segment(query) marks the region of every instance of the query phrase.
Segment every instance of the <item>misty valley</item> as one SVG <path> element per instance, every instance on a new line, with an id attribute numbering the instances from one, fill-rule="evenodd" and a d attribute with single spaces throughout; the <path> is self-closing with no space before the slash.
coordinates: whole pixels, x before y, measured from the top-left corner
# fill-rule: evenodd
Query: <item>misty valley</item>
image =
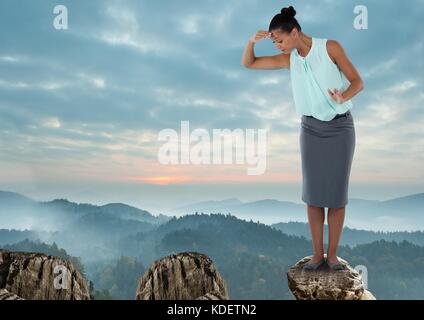
<path id="1" fill-rule="evenodd" d="M 215 206 L 214 210 L 199 210 L 184 208 L 186 214 L 154 215 L 147 211 L 120 203 L 102 205 L 80 204 L 63 199 L 39 202 L 13 192 L 0 192 L 0 249 L 21 252 L 38 252 L 67 259 L 90 281 L 90 289 L 95 299 L 134 299 L 138 280 L 155 260 L 174 253 L 185 251 L 200 252 L 210 257 L 223 277 L 227 282 L 231 299 L 294 299 L 288 288 L 285 273 L 290 266 L 301 258 L 311 253 L 311 245 L 307 224 L 299 219 L 284 219 L 288 216 L 281 210 L 281 222 L 267 224 L 248 217 L 247 212 L 238 211 L 233 201 L 231 211 Z M 378 231 L 359 229 L 345 226 L 338 255 L 355 266 L 364 264 L 368 271 L 367 286 L 378 299 L 423 299 L 424 271 L 424 232 L 417 230 Z M 423 208 L 424 194 L 391 202 L 392 207 L 387 212 L 408 203 L 419 209 Z M 259 211 L 265 216 L 267 210 Z M 415 214 L 410 208 L 411 217 Z"/>

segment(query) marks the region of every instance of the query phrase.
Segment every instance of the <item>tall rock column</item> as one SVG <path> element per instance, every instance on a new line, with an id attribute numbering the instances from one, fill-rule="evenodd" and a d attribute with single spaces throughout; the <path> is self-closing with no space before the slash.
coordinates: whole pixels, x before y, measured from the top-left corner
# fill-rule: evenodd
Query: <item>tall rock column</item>
<path id="1" fill-rule="evenodd" d="M 6 293 L 13 294 L 23 299 L 40 300 L 90 300 L 89 287 L 87 282 L 75 268 L 71 262 L 55 257 L 37 253 L 8 252 L 0 249 L 0 289 L 4 289 L 3 294 L 6 297 Z"/>
<path id="2" fill-rule="evenodd" d="M 136 300 L 192 300 L 196 299 L 213 300 L 228 300 L 228 290 L 225 282 L 212 262 L 210 258 L 203 254 L 192 252 L 183 252 L 161 258 L 153 263 L 140 279 L 136 295 Z"/>

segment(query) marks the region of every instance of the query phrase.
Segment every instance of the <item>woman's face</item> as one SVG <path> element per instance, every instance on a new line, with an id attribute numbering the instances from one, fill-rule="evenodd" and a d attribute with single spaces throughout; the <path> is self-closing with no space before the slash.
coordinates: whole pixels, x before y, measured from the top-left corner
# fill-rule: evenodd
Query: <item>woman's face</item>
<path id="1" fill-rule="evenodd" d="M 292 32 L 288 33 L 279 29 L 275 30 L 271 30 L 271 38 L 277 49 L 281 51 L 286 54 L 290 54 L 291 50 L 295 48 L 295 37 L 293 33 L 294 29 L 293 28 Z"/>

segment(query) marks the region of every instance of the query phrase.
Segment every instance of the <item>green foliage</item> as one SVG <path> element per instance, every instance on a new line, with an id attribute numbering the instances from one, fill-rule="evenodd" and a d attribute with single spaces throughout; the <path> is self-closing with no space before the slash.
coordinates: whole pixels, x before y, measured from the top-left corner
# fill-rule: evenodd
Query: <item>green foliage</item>
<path id="1" fill-rule="evenodd" d="M 94 300 L 114 300 L 112 296 L 109 291 L 110 290 L 95 290 L 92 294 L 93 301 Z"/>
<path id="2" fill-rule="evenodd" d="M 422 246 L 424 246 L 424 231 L 398 231 L 394 232 L 384 231 L 374 231 L 353 229 L 345 226 L 341 235 L 340 244 L 354 246 L 360 244 L 365 244 L 380 240 L 401 242 L 405 240 L 412 243 Z M 281 223 L 274 224 L 271 226 L 287 234 L 292 235 L 304 236 L 305 238 L 310 239 L 310 233 L 308 224 L 301 222 L 287 222 Z M 324 241 L 328 240 L 328 225 L 324 224 Z"/>
<path id="3" fill-rule="evenodd" d="M 380 240 L 367 244 L 359 245 L 351 249 L 344 252 L 343 258 L 347 259 L 353 266 L 358 265 L 365 265 L 368 273 L 368 288 L 375 294 L 378 299 L 424 299 L 422 288 L 424 284 L 424 247 L 419 246 L 406 241 L 399 242 Z"/>
<path id="4" fill-rule="evenodd" d="M 185 251 L 195 251 L 209 255 L 228 284 L 231 299 L 293 299 L 288 287 L 286 273 L 289 267 L 303 257 L 312 254 L 312 243 L 304 237 L 290 236 L 264 224 L 240 220 L 230 215 L 215 214 L 211 215 L 197 214 L 173 219 L 161 226 L 153 233 L 144 233 L 125 238 L 120 244 L 123 251 L 127 243 L 131 243 L 128 247 L 147 249 L 141 253 L 134 251 L 129 254 L 141 258 L 152 255 L 152 260 L 173 253 Z M 406 241 L 399 242 L 380 240 L 352 247 L 347 245 L 339 247 L 338 256 L 347 260 L 352 266 L 363 265 L 368 269 L 368 289 L 380 299 L 423 299 L 424 295 L 420 289 L 424 286 L 424 248 Z M 150 251 L 145 243 L 149 244 Z"/>
<path id="5" fill-rule="evenodd" d="M 97 270 L 94 271 L 92 278 L 94 285 L 99 291 L 94 291 L 93 296 L 94 294 L 95 299 L 107 299 L 109 296 L 114 299 L 120 300 L 124 300 L 126 299 L 131 300 L 135 299 L 136 291 L 138 280 L 145 271 L 145 267 L 136 258 L 121 256 L 116 262 L 98 266 Z"/>
<path id="6" fill-rule="evenodd" d="M 0 229 L 0 245 L 4 245 L 8 244 L 15 243 L 22 241 L 26 239 L 31 240 L 36 240 L 38 237 L 37 233 L 33 231 L 27 230 L 14 230 Z"/>
<path id="7" fill-rule="evenodd" d="M 51 245 L 43 243 L 39 241 L 32 241 L 25 239 L 26 240 L 10 245 L 5 245 L 1 246 L 1 248 L 9 251 L 26 252 L 42 253 L 48 255 L 54 256 L 63 259 L 67 260 L 73 263 L 74 267 L 85 277 L 84 268 L 79 257 L 74 257 L 68 254 L 65 250 L 58 247 L 56 243 L 51 244 Z"/>
<path id="8" fill-rule="evenodd" d="M 305 256 L 310 255 L 312 251 L 312 245 L 309 239 L 297 232 L 298 236 L 285 234 L 280 230 L 257 222 L 241 220 L 228 214 L 196 214 L 175 218 L 153 229 L 148 227 L 144 232 L 130 233 L 116 241 L 110 240 L 109 246 L 119 253 L 115 260 L 96 259 L 85 265 L 95 288 L 90 288 L 94 299 L 134 299 L 138 280 L 153 261 L 169 254 L 186 251 L 194 251 L 208 255 L 212 260 L 227 283 L 231 299 L 294 299 L 288 288 L 286 273 L 289 267 Z M 348 261 L 352 267 L 362 265 L 367 268 L 368 278 L 368 289 L 379 299 L 424 299 L 422 288 L 424 284 L 424 247 L 402 240 L 397 235 L 393 235 L 396 241 L 391 241 L 379 239 L 353 246 L 343 245 L 338 248 L 338 256 Z M 84 270 L 78 258 L 72 257 L 54 243 L 50 245 L 26 240 L 4 248 L 8 250 L 40 252 L 71 260 L 79 270 Z M 113 232 L 113 223 L 108 223 L 104 233 Z M 96 223 L 94 218 L 92 223 L 101 229 L 102 223 Z M 375 234 L 358 234 L 368 236 L 374 239 Z M 418 242 L 420 236 L 417 232 L 415 235 Z M 305 227 L 297 224 L 298 229 Z"/>

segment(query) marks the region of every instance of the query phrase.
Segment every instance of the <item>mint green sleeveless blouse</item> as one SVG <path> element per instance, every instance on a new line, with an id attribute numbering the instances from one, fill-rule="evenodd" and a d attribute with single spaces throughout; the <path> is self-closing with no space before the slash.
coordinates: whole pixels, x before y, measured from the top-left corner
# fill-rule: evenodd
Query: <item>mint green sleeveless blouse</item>
<path id="1" fill-rule="evenodd" d="M 328 121 L 334 118 L 338 114 L 342 114 L 352 108 L 353 104 L 351 100 L 346 101 L 342 104 L 339 104 L 333 100 L 328 92 L 328 89 L 338 88 L 341 93 L 349 87 L 349 82 L 339 68 L 332 60 L 329 55 L 326 46 L 327 39 L 316 38 L 312 37 L 312 46 L 306 57 L 300 56 L 296 48 L 290 52 L 290 73 L 293 96 L 298 115 L 311 115 L 316 118 L 323 121 Z"/>

